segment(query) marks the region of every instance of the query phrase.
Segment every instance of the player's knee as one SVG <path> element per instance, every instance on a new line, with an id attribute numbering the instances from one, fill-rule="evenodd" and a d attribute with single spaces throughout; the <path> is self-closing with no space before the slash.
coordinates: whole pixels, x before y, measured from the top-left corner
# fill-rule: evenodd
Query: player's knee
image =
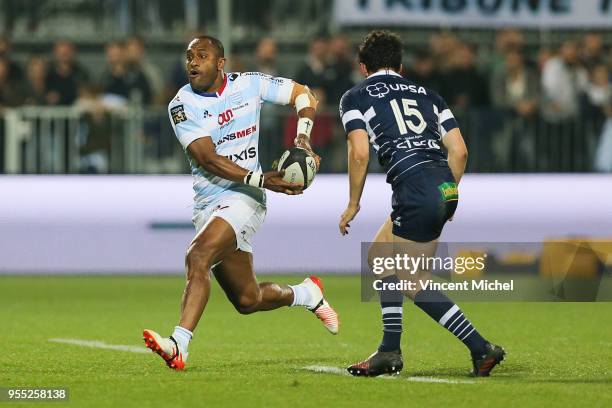
<path id="1" fill-rule="evenodd" d="M 214 247 L 214 243 L 209 243 L 205 242 L 196 242 L 191 245 L 187 252 L 185 261 L 188 274 L 197 273 L 201 272 L 207 274 L 212 265 L 216 252 L 216 248 Z"/>
<path id="2" fill-rule="evenodd" d="M 258 307 L 261 299 L 259 295 L 254 293 L 244 294 L 240 295 L 234 305 L 236 309 L 239 313 L 244 315 L 253 313 L 258 311 Z"/>

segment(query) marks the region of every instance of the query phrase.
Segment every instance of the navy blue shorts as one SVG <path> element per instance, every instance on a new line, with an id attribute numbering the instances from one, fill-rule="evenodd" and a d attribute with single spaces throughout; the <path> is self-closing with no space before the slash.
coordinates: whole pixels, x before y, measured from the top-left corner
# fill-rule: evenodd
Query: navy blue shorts
<path id="1" fill-rule="evenodd" d="M 391 221 L 393 225 L 393 234 L 402 238 L 418 242 L 428 242 L 438 238 L 446 221 L 454 215 L 458 201 L 457 185 L 449 167 L 436 167 L 426 167 L 413 174 L 408 175 L 393 186 Z"/>

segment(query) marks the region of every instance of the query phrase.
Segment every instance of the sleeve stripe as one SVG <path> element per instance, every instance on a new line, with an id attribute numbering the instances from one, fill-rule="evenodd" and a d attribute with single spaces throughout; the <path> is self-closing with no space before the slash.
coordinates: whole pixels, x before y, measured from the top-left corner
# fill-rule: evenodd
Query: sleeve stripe
<path id="1" fill-rule="evenodd" d="M 445 121 L 449 119 L 454 118 L 454 116 L 450 110 L 450 109 L 447 108 L 440 113 L 440 123 L 444 123 Z"/>
<path id="2" fill-rule="evenodd" d="M 364 116 L 362 115 L 360 111 L 356 110 L 350 110 L 343 114 L 342 119 L 343 126 L 346 127 L 346 125 L 349 121 L 357 119 L 361 120 L 365 122 Z"/>

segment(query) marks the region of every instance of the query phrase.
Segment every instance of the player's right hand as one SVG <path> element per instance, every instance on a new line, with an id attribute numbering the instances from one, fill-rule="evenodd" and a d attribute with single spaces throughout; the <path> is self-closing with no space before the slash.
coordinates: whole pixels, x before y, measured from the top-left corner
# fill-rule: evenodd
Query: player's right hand
<path id="1" fill-rule="evenodd" d="M 342 236 L 348 234 L 348 228 L 350 227 L 349 222 L 351 222 L 360 210 L 360 205 L 352 205 L 350 203 L 342 214 L 340 218 L 339 229 Z"/>
<path id="2" fill-rule="evenodd" d="M 263 187 L 272 191 L 282 193 L 289 195 L 298 195 L 303 193 L 303 185 L 292 183 L 286 182 L 283 178 L 285 173 L 284 170 L 279 171 L 271 171 L 264 173 L 264 183 Z"/>

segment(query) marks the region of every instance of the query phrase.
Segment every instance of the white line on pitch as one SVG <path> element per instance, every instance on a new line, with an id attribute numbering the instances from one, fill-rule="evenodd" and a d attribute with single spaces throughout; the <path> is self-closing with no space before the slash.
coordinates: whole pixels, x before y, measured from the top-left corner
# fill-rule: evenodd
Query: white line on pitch
<path id="1" fill-rule="evenodd" d="M 379 376 L 380 379 L 403 380 L 414 382 L 434 383 L 455 384 L 473 384 L 476 382 L 464 380 L 456 380 L 440 378 L 430 377 L 417 377 L 413 376 L 409 377 L 393 376 Z M 331 366 L 312 365 L 310 366 L 303 367 L 303 369 L 319 373 L 325 373 L 338 375 L 345 376 L 351 376 L 345 369 Z"/>
<path id="2" fill-rule="evenodd" d="M 127 345 L 115 345 L 109 344 L 99 341 L 93 341 L 76 339 L 56 338 L 52 338 L 47 341 L 68 344 L 92 348 L 107 349 L 113 350 L 130 352 L 137 353 L 146 353 L 151 352 L 144 347 L 133 346 Z"/>

